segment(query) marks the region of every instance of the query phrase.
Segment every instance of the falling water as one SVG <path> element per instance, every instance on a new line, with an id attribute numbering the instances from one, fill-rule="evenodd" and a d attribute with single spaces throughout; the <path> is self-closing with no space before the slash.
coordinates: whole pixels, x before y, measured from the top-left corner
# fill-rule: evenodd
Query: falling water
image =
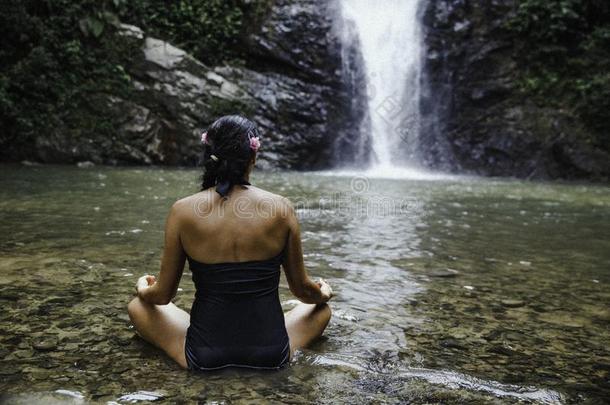
<path id="1" fill-rule="evenodd" d="M 362 137 L 370 137 L 371 145 L 371 165 L 368 172 L 380 174 L 395 174 L 399 172 L 408 172 L 418 165 L 417 147 L 420 129 L 420 113 L 419 108 L 422 47 L 421 23 L 418 11 L 420 0 L 341 0 L 342 37 L 344 41 L 357 41 L 361 51 L 367 85 L 368 107 L 368 119 L 362 131 Z"/>

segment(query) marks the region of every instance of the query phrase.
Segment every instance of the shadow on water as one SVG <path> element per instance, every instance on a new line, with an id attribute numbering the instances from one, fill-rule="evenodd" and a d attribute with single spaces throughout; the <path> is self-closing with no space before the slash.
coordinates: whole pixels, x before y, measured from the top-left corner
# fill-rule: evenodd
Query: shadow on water
<path id="1" fill-rule="evenodd" d="M 610 300 L 608 266 L 610 262 L 610 189 L 583 185 L 557 185 L 457 178 L 405 180 L 295 173 L 255 173 L 253 183 L 291 198 L 301 219 L 306 264 L 311 274 L 328 279 L 338 294 L 333 304 L 334 316 L 324 337 L 311 348 L 300 353 L 289 368 L 271 374 L 232 370 L 199 376 L 182 371 L 158 351 L 134 336 L 125 308 L 140 274 L 158 272 L 165 216 L 173 201 L 197 190 L 197 172 L 189 170 L 4 166 L 1 178 L 0 273 L 0 401 L 13 403 L 111 401 L 120 403 L 151 400 L 219 402 L 269 401 L 302 403 L 427 402 L 523 402 L 546 403 L 598 401 L 608 397 Z M 190 308 L 194 291 L 187 269 L 175 301 L 181 308 Z M 279 291 L 285 310 L 295 303 L 283 278 Z"/>

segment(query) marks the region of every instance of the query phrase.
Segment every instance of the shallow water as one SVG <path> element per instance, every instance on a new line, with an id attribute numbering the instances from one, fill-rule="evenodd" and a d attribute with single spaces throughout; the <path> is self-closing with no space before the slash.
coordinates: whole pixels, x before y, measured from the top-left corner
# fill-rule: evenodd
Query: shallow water
<path id="1" fill-rule="evenodd" d="M 309 273 L 328 279 L 338 296 L 333 301 L 334 316 L 323 339 L 298 355 L 289 368 L 277 372 L 227 371 L 204 375 L 188 374 L 134 335 L 125 311 L 138 275 L 158 272 L 165 216 L 173 201 L 197 190 L 197 171 L 127 168 L 39 166 L 30 167 L 3 165 L 0 177 L 0 333 L 0 403 L 144 401 L 234 403 L 261 401 L 304 403 L 425 402 L 572 403 L 585 401 L 602 402 L 610 396 L 610 270 L 610 187 L 464 179 L 405 180 L 295 173 L 254 173 L 253 184 L 290 197 L 298 208 Z M 186 269 L 175 304 L 189 309 L 194 290 Z M 279 292 L 286 310 L 295 304 L 283 279 Z"/>

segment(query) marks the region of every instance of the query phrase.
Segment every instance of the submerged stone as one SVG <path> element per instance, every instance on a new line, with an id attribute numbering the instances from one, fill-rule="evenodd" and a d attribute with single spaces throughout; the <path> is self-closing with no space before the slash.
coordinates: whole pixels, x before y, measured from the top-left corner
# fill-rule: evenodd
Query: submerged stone
<path id="1" fill-rule="evenodd" d="M 488 351 L 489 352 L 495 353 L 507 356 L 512 356 L 518 353 L 511 347 L 505 344 L 500 344 L 502 345 L 495 345 L 489 348 Z"/>
<path id="2" fill-rule="evenodd" d="M 458 341 L 458 340 L 451 338 L 447 338 L 449 339 L 443 339 L 440 343 L 441 346 L 447 348 L 453 348 L 461 350 L 465 349 L 465 346 Z"/>
<path id="3" fill-rule="evenodd" d="M 430 277 L 445 278 L 451 278 L 455 277 L 460 273 L 456 270 L 450 269 L 444 269 L 442 270 L 437 270 L 430 273 L 429 274 Z"/>
<path id="4" fill-rule="evenodd" d="M 502 305 L 506 307 L 513 308 L 515 308 L 520 307 L 525 305 L 525 302 L 521 300 L 513 299 L 507 299 L 505 300 L 501 300 Z"/>
<path id="5" fill-rule="evenodd" d="M 42 351 L 51 351 L 56 349 L 58 344 L 58 339 L 55 337 L 46 337 L 48 338 L 43 338 L 32 343 L 32 347 L 37 350 Z"/>

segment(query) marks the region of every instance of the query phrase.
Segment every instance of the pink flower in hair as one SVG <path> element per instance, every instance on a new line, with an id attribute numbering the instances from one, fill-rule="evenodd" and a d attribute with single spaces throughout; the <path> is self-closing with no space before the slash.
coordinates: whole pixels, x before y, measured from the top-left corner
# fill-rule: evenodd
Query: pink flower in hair
<path id="1" fill-rule="evenodd" d="M 203 132 L 201 135 L 201 141 L 203 144 L 207 144 L 207 132 Z"/>
<path id="2" fill-rule="evenodd" d="M 257 152 L 261 145 L 259 137 L 250 137 L 249 142 L 250 140 L 250 148 L 255 152 Z"/>

